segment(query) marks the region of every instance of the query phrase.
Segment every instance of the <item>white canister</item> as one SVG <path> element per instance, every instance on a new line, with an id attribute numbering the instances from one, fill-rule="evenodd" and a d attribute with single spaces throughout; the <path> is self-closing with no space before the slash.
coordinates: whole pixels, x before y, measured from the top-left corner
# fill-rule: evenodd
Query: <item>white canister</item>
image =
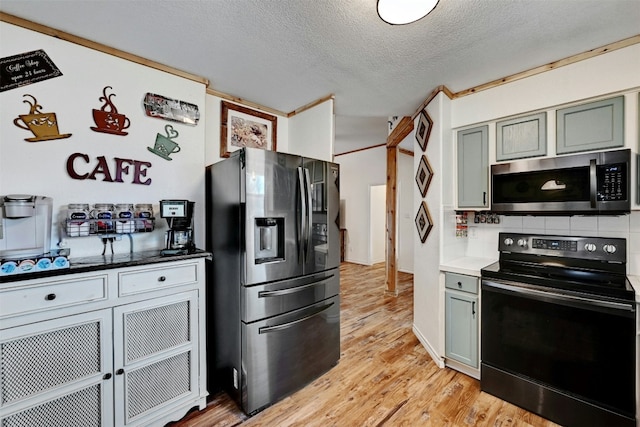
<path id="1" fill-rule="evenodd" d="M 67 211 L 67 235 L 71 237 L 82 236 L 88 236 L 90 233 L 90 219 L 89 204 L 78 203 L 76 204 L 69 204 Z"/>
<path id="2" fill-rule="evenodd" d="M 133 204 L 123 203 L 125 204 L 116 204 L 115 209 L 115 225 L 117 233 L 130 233 L 135 231 L 135 224 Z"/>

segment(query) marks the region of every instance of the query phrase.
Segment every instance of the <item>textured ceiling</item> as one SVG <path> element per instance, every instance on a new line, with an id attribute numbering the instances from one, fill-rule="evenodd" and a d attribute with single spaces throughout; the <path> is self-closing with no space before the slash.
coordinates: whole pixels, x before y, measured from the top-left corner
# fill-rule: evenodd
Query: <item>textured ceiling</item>
<path id="1" fill-rule="evenodd" d="M 341 135 L 352 135 L 352 143 L 362 137 L 364 146 L 385 142 L 388 116 L 411 115 L 435 87 L 443 84 L 455 92 L 640 34 L 640 0 L 441 0 L 434 11 L 424 19 L 405 26 L 391 26 L 380 20 L 375 10 L 376 0 L 126 0 L 1 0 L 0 7 L 2 11 L 159 62 L 208 79 L 213 89 L 282 111 L 289 112 L 329 94 L 335 95 L 337 153 L 352 150 L 341 145 Z M 379 139 L 368 129 L 357 129 L 368 126 L 383 130 Z M 349 124 L 354 129 L 341 129 Z"/>

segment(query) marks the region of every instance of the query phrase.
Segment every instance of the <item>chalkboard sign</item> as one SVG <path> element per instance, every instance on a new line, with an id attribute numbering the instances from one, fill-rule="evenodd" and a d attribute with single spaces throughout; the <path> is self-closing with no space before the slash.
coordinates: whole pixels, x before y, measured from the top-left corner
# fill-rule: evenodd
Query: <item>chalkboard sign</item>
<path id="1" fill-rule="evenodd" d="M 60 71 L 43 50 L 37 50 L 30 52 L 24 53 L 0 59 L 0 92 L 27 85 L 63 75 Z"/>

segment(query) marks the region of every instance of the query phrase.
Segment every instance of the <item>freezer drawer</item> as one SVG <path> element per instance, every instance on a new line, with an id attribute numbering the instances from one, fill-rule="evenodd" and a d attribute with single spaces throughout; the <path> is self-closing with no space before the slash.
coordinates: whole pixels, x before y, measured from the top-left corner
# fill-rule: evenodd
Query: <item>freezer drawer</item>
<path id="1" fill-rule="evenodd" d="M 251 414 L 302 388 L 327 371 L 336 364 L 340 356 L 340 322 L 339 295 L 296 311 L 257 322 L 242 325 L 242 340 L 243 368 L 241 384 L 242 406 L 246 413 Z"/>
<path id="2" fill-rule="evenodd" d="M 292 279 L 251 286 L 242 288 L 242 320 L 247 323 L 295 310 L 339 294 L 339 268 L 323 272 Z"/>

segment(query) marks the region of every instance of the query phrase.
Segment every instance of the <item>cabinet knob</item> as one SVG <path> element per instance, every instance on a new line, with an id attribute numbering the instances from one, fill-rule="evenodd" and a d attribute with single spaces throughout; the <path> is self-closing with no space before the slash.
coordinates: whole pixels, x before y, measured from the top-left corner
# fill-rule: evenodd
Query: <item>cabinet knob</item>
<path id="1" fill-rule="evenodd" d="M 160 276 L 158 279 L 159 282 L 163 282 L 166 281 L 166 277 L 164 276 Z"/>
<path id="2" fill-rule="evenodd" d="M 457 284 L 459 288 L 462 288 L 462 284 L 459 280 L 457 283 Z"/>
<path id="3" fill-rule="evenodd" d="M 125 369 L 121 368 L 116 371 L 116 375 L 120 375 L 124 374 L 124 370 Z"/>
<path id="4" fill-rule="evenodd" d="M 103 377 L 104 380 L 108 380 L 111 379 L 112 375 L 111 373 L 106 373 Z"/>
<path id="5" fill-rule="evenodd" d="M 50 301 L 54 300 L 56 298 L 56 294 L 50 293 L 52 294 L 48 294 L 45 296 L 45 300 Z"/>

